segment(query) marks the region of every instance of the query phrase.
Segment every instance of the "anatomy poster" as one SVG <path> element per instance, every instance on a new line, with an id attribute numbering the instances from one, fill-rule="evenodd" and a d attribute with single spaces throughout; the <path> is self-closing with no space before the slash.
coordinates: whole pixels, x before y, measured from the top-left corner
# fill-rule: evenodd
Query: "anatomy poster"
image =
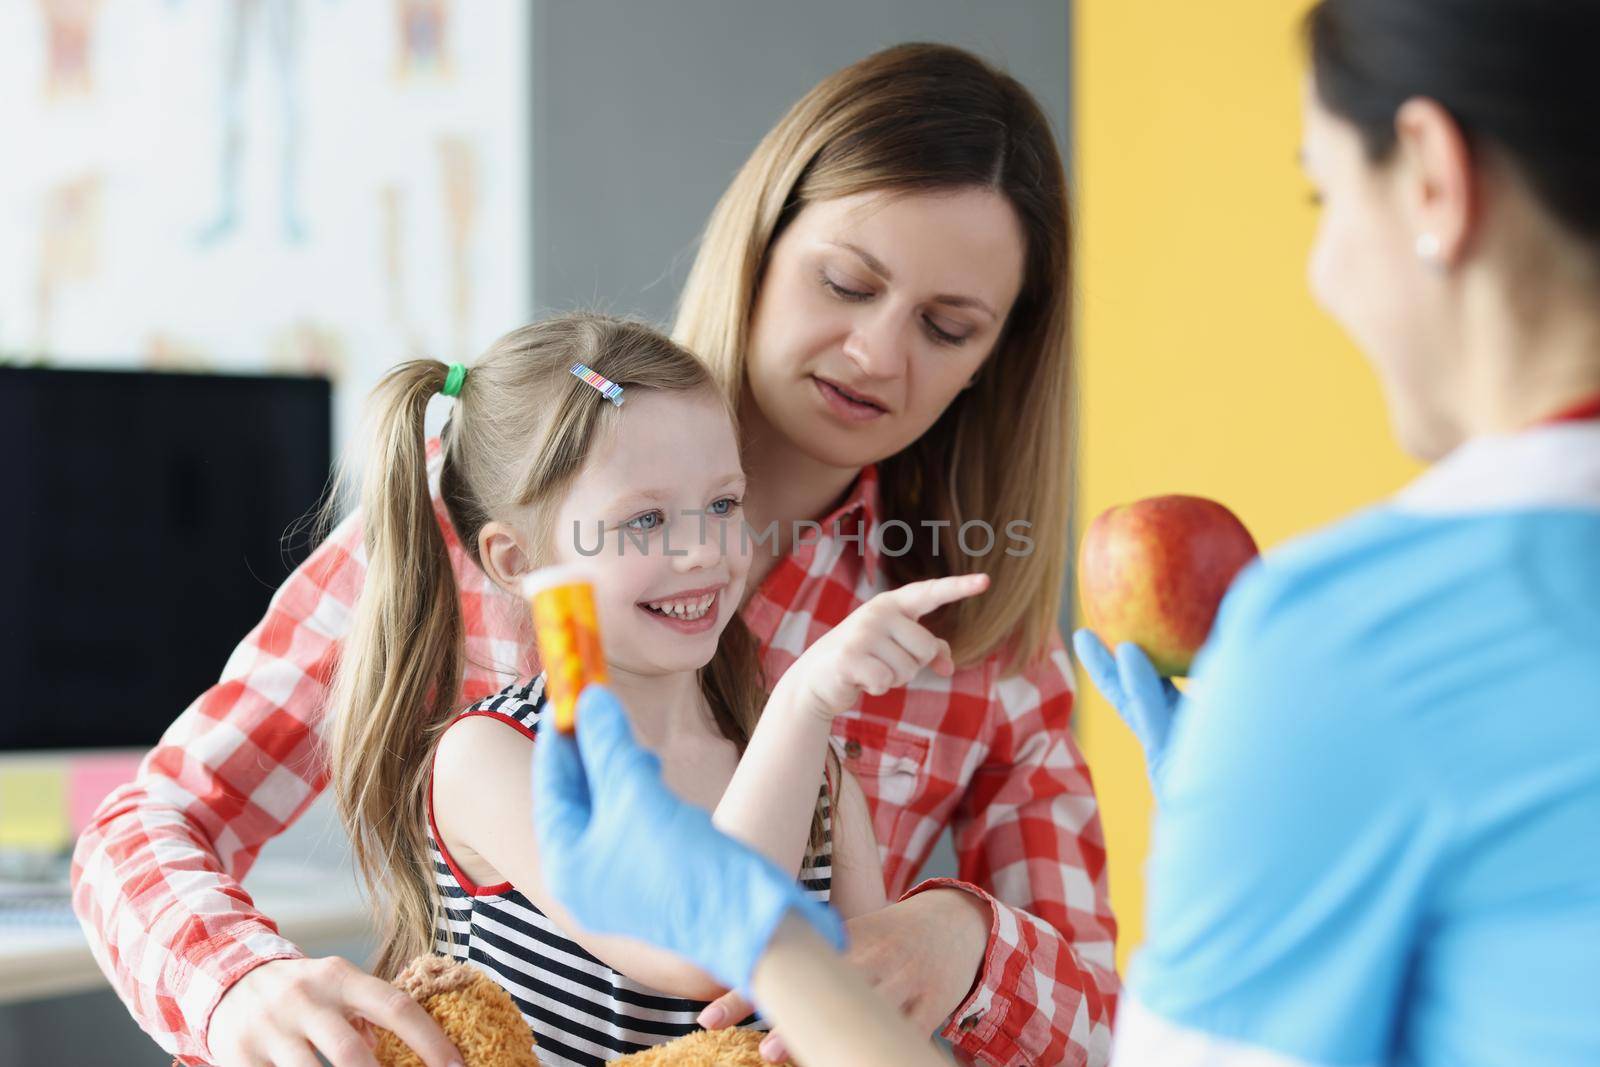
<path id="1" fill-rule="evenodd" d="M 515 0 L 4 0 L 0 13 L 0 361 L 61 365 L 326 374 L 337 381 L 339 437 L 348 436 L 366 390 L 386 367 L 413 354 L 465 360 L 527 317 L 529 297 L 528 5 Z"/>

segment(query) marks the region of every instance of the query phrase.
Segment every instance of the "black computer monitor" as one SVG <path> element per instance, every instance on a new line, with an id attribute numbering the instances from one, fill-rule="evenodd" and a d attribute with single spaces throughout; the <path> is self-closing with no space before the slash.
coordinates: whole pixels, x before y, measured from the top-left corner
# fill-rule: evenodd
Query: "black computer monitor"
<path id="1" fill-rule="evenodd" d="M 0 367 L 0 460 L 9 469 L 0 488 L 0 566 L 6 575 L 0 610 L 0 750 L 149 746 L 200 692 L 216 680 L 236 644 L 261 617 L 276 587 L 309 550 L 303 519 L 318 506 L 328 482 L 332 450 L 330 382 L 317 378 Z"/>

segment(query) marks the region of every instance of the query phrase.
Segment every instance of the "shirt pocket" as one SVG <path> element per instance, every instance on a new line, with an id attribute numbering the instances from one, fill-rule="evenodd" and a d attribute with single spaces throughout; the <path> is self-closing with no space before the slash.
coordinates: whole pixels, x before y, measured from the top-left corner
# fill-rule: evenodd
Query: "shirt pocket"
<path id="1" fill-rule="evenodd" d="M 836 737 L 839 741 L 838 750 L 844 766 L 856 776 L 869 803 L 882 845 L 887 845 L 902 816 L 911 809 L 922 790 L 931 739 L 886 723 L 854 717 L 842 717 L 836 721 Z"/>

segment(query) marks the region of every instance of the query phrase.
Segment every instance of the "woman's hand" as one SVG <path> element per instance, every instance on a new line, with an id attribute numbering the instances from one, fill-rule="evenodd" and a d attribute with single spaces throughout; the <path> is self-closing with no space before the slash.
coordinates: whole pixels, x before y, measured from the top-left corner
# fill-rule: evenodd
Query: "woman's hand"
<path id="1" fill-rule="evenodd" d="M 1183 695 L 1171 680 L 1160 676 L 1146 655 L 1136 644 L 1124 643 L 1118 647 L 1114 658 L 1100 639 L 1089 629 L 1079 629 L 1074 635 L 1074 650 L 1094 685 L 1134 733 L 1144 752 L 1152 787 L 1158 798 L 1169 736 Z"/>
<path id="2" fill-rule="evenodd" d="M 989 587 L 988 575 L 980 573 L 919 581 L 877 595 L 859 607 L 806 650 L 781 678 L 778 688 L 791 688 L 810 712 L 829 720 L 853 706 L 864 692 L 877 696 L 908 683 L 924 666 L 945 677 L 954 672 L 949 645 L 916 621 L 938 607 L 981 593 Z"/>
<path id="3" fill-rule="evenodd" d="M 948 1018 L 970 994 L 981 969 L 989 939 L 993 911 L 982 899 L 957 888 L 930 890 L 847 922 L 849 948 L 845 957 L 880 995 L 909 1019 L 919 1034 L 930 1036 L 940 1031 Z M 752 1012 L 748 999 L 732 991 L 705 1008 L 698 1020 L 706 1029 L 719 1029 L 739 1023 Z M 785 1062 L 789 1056 L 781 1035 L 775 1032 L 761 1043 L 761 1054 L 771 1062 Z"/>
<path id="4" fill-rule="evenodd" d="M 461 1067 L 462 1056 L 435 1021 L 407 993 L 337 957 L 272 960 L 251 970 L 229 988 L 215 1007 L 207 1033 L 212 1060 L 221 1067 L 316 1067 L 318 1052 L 334 1067 L 379 1067 L 372 1051 L 376 1041 L 368 1024 L 391 1030 L 430 1067 Z"/>

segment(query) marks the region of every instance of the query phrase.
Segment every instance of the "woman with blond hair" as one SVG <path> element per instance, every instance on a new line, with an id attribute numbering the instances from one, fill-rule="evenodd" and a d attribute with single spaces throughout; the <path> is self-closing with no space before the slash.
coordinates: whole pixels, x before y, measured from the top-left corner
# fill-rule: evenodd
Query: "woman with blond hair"
<path id="1" fill-rule="evenodd" d="M 850 922 L 851 958 L 880 993 L 974 1062 L 1103 1062 L 1117 989 L 1100 826 L 1089 774 L 1069 734 L 1071 671 L 1056 625 L 1067 547 L 1069 437 L 1068 228 L 1063 169 L 1046 117 L 1020 84 L 958 48 L 910 44 L 875 54 L 819 83 L 768 134 L 717 205 L 683 296 L 674 337 L 706 361 L 737 412 L 748 475 L 745 522 L 757 535 L 742 618 L 755 637 L 769 687 L 810 646 L 876 593 L 922 578 L 985 572 L 991 591 L 929 615 L 928 627 L 949 643 L 955 669 L 861 701 L 833 723 L 837 753 L 862 786 L 882 855 L 890 906 Z M 177 721 L 133 784 L 110 797 L 76 850 L 74 901 L 100 963 L 144 1027 L 182 1058 L 258 1064 L 276 1047 L 315 1048 L 337 1065 L 368 1063 L 352 1017 L 394 1028 L 434 1067 L 447 1067 L 449 1043 L 376 980 L 337 960 L 307 960 L 236 887 L 262 844 L 294 820 L 328 781 L 321 735 L 328 686 L 365 573 L 360 516 L 341 525 L 285 584 L 218 684 Z M 534 671 L 527 608 L 484 581 L 437 506 L 462 603 L 464 669 L 457 704 L 471 703 Z M 954 829 L 959 877 L 911 884 L 945 827 Z M 734 993 L 701 1016 L 708 1027 L 737 1023 L 747 1008 Z"/>

